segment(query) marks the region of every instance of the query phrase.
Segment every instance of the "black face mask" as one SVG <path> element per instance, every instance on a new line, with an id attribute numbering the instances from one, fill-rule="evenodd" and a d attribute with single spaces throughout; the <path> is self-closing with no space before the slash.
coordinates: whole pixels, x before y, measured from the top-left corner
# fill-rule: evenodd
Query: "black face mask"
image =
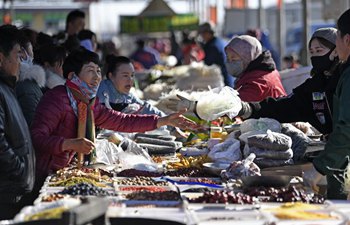
<path id="1" fill-rule="evenodd" d="M 326 54 L 322 56 L 314 56 L 309 59 L 311 59 L 311 63 L 313 67 L 313 70 L 317 73 L 322 73 L 322 75 L 325 71 L 330 69 L 333 63 L 334 62 L 330 60 L 329 57 L 333 50 L 330 50 L 329 53 Z"/>

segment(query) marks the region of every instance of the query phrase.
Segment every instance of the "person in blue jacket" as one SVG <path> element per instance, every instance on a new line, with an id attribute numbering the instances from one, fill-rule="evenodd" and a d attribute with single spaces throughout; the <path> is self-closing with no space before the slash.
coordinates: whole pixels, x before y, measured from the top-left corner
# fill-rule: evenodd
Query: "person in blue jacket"
<path id="1" fill-rule="evenodd" d="M 145 69 L 149 69 L 153 66 L 159 64 L 160 64 L 161 60 L 160 59 L 160 55 L 158 51 L 157 50 L 146 45 L 145 41 L 141 39 L 140 39 L 136 41 L 137 49 L 131 54 L 130 58 L 135 61 L 141 64 L 144 68 Z"/>
<path id="2" fill-rule="evenodd" d="M 134 73 L 135 71 L 131 59 L 124 56 L 107 55 L 106 60 L 106 73 L 107 79 L 103 80 L 100 84 L 97 94 L 99 101 L 107 107 L 124 113 L 131 114 L 155 114 L 162 117 L 166 116 L 165 113 L 150 104 L 146 101 L 141 100 L 130 92 L 130 91 L 134 84 Z M 179 129 L 174 127 L 164 127 L 164 129 L 168 129 L 171 133 L 179 137 L 187 136 Z"/>
<path id="3" fill-rule="evenodd" d="M 215 36 L 215 33 L 213 28 L 211 24 L 207 22 L 202 24 L 201 24 L 198 29 L 198 33 L 201 37 L 202 38 L 204 43 L 202 47 L 205 53 L 204 63 L 209 66 L 214 64 L 218 65 L 221 69 L 222 74 L 224 81 L 225 86 L 228 86 L 233 87 L 234 78 L 230 75 L 228 73 L 225 66 L 226 59 L 226 55 L 224 49 L 224 48 L 226 44 L 223 40 Z"/>

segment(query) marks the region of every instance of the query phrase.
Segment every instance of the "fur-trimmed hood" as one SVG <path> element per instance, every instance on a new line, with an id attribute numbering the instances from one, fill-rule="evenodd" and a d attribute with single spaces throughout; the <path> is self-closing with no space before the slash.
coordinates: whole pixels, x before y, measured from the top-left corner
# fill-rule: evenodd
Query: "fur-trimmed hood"
<path id="1" fill-rule="evenodd" d="M 21 62 L 20 67 L 19 81 L 22 81 L 30 79 L 31 80 L 35 80 L 37 84 L 38 84 L 40 88 L 45 87 L 46 79 L 45 71 L 44 70 L 41 66 L 37 65 L 31 65 L 23 63 L 22 64 Z"/>
<path id="2" fill-rule="evenodd" d="M 57 86 L 60 85 L 64 85 L 66 81 L 64 78 L 57 74 L 47 69 L 45 69 L 46 77 L 46 87 L 50 89 L 52 89 Z"/>

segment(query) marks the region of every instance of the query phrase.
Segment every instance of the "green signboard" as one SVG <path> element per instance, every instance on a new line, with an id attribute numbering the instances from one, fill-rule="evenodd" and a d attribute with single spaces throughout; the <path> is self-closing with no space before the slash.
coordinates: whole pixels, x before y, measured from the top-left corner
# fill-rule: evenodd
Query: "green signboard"
<path id="1" fill-rule="evenodd" d="M 120 27 L 121 33 L 141 33 L 162 32 L 167 32 L 171 28 L 175 30 L 189 29 L 192 30 L 197 28 L 199 21 L 198 17 L 192 14 L 182 14 L 174 16 L 151 16 L 147 17 L 131 16 L 120 16 Z"/>

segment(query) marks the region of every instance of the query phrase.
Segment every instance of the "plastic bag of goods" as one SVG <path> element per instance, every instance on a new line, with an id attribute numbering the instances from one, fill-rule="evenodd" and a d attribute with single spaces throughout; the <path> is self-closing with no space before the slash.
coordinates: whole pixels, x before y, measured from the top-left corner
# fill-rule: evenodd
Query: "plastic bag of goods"
<path id="1" fill-rule="evenodd" d="M 297 128 L 291 124 L 287 123 L 283 123 L 285 124 L 282 124 L 282 133 L 292 138 L 292 144 L 291 148 L 293 151 L 293 158 L 294 162 L 300 161 L 303 157 L 309 144 L 309 143 L 313 141 L 305 134 Z"/>
<path id="2" fill-rule="evenodd" d="M 225 141 L 221 143 L 214 145 L 208 154 L 208 155 L 213 161 L 230 163 L 233 161 L 237 161 L 242 159 L 242 155 L 240 149 L 240 141 L 236 139 L 231 135 L 229 135 Z"/>
<path id="3" fill-rule="evenodd" d="M 291 148 L 292 144 L 292 139 L 288 136 L 284 134 L 271 131 L 272 130 L 267 130 L 267 134 L 254 135 L 247 138 L 249 147 L 256 147 L 262 149 L 272 150 L 277 151 L 285 151 Z"/>
<path id="4" fill-rule="evenodd" d="M 264 133 L 266 133 L 268 129 L 269 130 L 280 133 L 282 128 L 281 124 L 276 120 L 275 119 L 267 118 L 261 118 L 257 119 L 250 119 L 246 120 L 240 125 L 240 129 L 242 134 L 247 132 L 254 131 L 260 131 Z"/>
<path id="5" fill-rule="evenodd" d="M 233 161 L 228 168 L 224 171 L 222 171 L 221 176 L 224 180 L 231 179 L 236 179 L 245 176 L 261 176 L 260 169 L 254 162 L 256 156 L 254 154 L 250 154 L 247 158 L 241 161 Z"/>

